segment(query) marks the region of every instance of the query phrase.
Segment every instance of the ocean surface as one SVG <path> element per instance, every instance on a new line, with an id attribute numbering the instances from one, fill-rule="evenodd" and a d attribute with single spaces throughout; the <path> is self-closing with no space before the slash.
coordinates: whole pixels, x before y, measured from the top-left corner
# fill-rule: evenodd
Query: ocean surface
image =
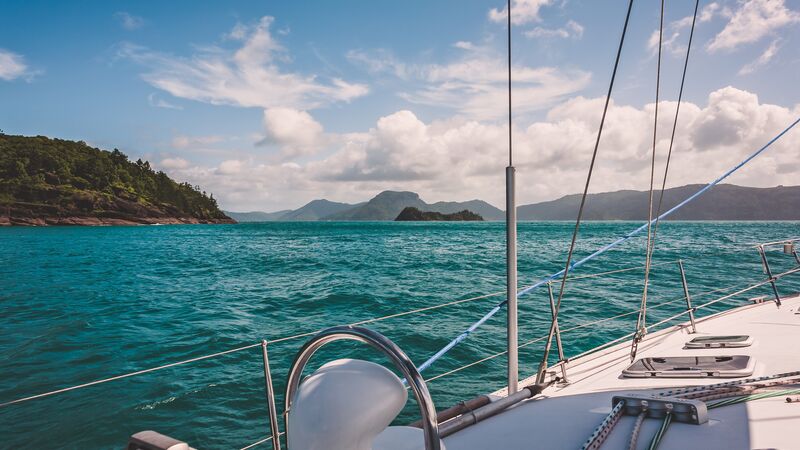
<path id="1" fill-rule="evenodd" d="M 0 228 L 0 328 L 0 403 L 36 394 L 259 342 L 502 291 L 505 283 L 504 223 L 264 223 L 260 224 L 69 228 Z M 0 408 L 0 448 L 122 448 L 134 432 L 152 428 L 204 449 L 241 448 L 268 435 L 261 348 L 256 348 Z M 800 222 L 718 223 L 666 222 L 659 229 L 649 300 L 648 323 L 653 323 L 681 311 L 682 292 L 676 259 L 683 258 L 695 306 L 725 293 L 703 294 L 713 289 L 740 287 L 764 278 L 754 243 L 800 235 Z M 419 365 L 503 298 L 496 296 L 367 324 L 392 339 Z M 638 269 L 569 282 L 559 322 L 562 329 L 635 310 L 641 299 L 643 271 Z M 562 268 L 573 224 L 564 222 L 519 224 L 519 267 L 521 284 L 528 284 Z M 428 383 L 438 409 L 505 386 L 505 357 L 501 356 Z M 505 315 L 502 311 L 426 372 L 427 379 L 505 350 Z M 573 355 L 634 330 L 635 314 L 563 334 L 566 355 Z M 539 289 L 520 300 L 520 343 L 524 343 L 547 333 L 549 311 L 547 289 Z M 640 266 L 644 261 L 644 238 L 637 238 L 575 271 L 576 276 Z M 584 224 L 576 254 L 578 259 L 639 225 L 631 222 L 591 222 Z M 277 390 L 282 393 L 291 359 L 307 337 L 269 345 L 271 367 Z M 332 343 L 312 359 L 313 368 L 334 357 L 358 357 L 384 361 L 370 349 L 357 343 Z M 521 376 L 531 375 L 536 368 L 544 342 L 537 342 L 520 349 Z M 770 290 L 762 288 L 698 312 L 703 315 L 738 304 Z M 775 272 L 791 267 L 792 260 L 776 250 L 768 254 Z M 406 424 L 419 416 L 412 400 L 397 422 Z M 779 284 L 782 293 L 800 291 L 800 276 Z"/>

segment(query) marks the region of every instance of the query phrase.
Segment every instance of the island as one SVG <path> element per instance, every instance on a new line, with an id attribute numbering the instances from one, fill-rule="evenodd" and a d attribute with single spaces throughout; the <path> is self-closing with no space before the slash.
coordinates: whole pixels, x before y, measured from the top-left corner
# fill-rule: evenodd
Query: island
<path id="1" fill-rule="evenodd" d="M 199 187 L 174 181 L 162 171 L 155 171 L 146 160 L 133 162 L 119 150 L 107 151 L 92 147 L 81 141 L 54 139 L 42 136 L 29 137 L 0 134 L 0 225 L 21 225 L 36 226 L 59 225 L 127 225 L 150 224 L 210 224 L 237 223 L 220 210 L 212 194 L 208 194 Z"/>
<path id="2" fill-rule="evenodd" d="M 395 219 L 395 221 L 482 221 L 484 220 L 482 216 L 468 210 L 463 210 L 458 212 L 447 214 L 434 211 L 422 211 L 414 207 L 405 207 Z"/>

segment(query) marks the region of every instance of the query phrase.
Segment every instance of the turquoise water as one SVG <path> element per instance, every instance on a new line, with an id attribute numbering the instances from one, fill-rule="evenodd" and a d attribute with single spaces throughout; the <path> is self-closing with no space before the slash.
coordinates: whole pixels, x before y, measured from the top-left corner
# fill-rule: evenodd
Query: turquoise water
<path id="1" fill-rule="evenodd" d="M 503 290 L 505 273 L 504 224 L 498 223 L 268 223 L 243 225 L 82 228 L 0 228 L 3 263 L 0 267 L 0 402 L 247 344 Z M 5 448 L 120 448 L 134 432 L 151 428 L 205 448 L 240 448 L 268 434 L 260 347 L 245 351 L 0 409 L 0 428 Z M 749 244 L 800 235 L 800 223 L 666 223 L 661 226 L 655 264 L 685 258 L 690 290 L 696 294 L 722 286 L 741 285 L 763 277 L 758 255 Z M 499 301 L 495 297 L 368 325 L 397 342 L 418 365 Z M 633 310 L 640 300 L 643 272 L 631 271 L 589 280 L 577 280 L 567 288 L 561 319 L 562 328 Z M 520 279 L 526 284 L 561 268 L 572 227 L 569 223 L 522 223 L 519 227 Z M 501 357 L 429 383 L 438 408 L 505 386 L 505 359 Z M 506 318 L 502 312 L 425 373 L 429 378 L 503 350 Z M 633 330 L 635 315 L 564 334 L 565 351 L 570 356 Z M 524 342 L 546 333 L 548 311 L 546 290 L 539 290 L 520 302 L 520 340 Z M 643 264 L 644 241 L 640 238 L 581 268 L 581 275 Z M 579 257 L 639 224 L 620 222 L 585 223 L 577 253 Z M 654 267 L 650 305 L 679 298 L 682 292 L 675 263 Z M 303 338 L 269 346 L 276 388 L 282 392 L 288 367 Z M 369 348 L 338 342 L 313 358 L 312 366 L 340 356 L 375 357 Z M 535 369 L 542 343 L 521 349 L 521 372 L 527 376 Z M 648 312 L 650 324 L 680 311 L 680 302 Z M 770 254 L 776 271 L 790 266 L 791 261 L 777 252 Z M 786 293 L 800 289 L 800 278 L 785 281 L 780 288 Z M 418 417 L 412 404 L 399 420 L 410 421 Z M 727 307 L 757 294 L 751 293 L 720 306 Z M 713 298 L 700 296 L 697 303 Z"/>

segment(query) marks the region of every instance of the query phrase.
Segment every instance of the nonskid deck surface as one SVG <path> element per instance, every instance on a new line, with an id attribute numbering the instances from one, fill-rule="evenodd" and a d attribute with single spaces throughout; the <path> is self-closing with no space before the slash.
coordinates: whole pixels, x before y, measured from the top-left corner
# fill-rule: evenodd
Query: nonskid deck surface
<path id="1" fill-rule="evenodd" d="M 654 378 L 623 378 L 620 372 L 629 365 L 630 342 L 626 341 L 599 353 L 587 355 L 570 363 L 567 373 L 570 383 L 549 388 L 540 395 L 500 414 L 456 433 L 444 440 L 448 450 L 470 449 L 576 449 L 581 447 L 610 411 L 612 395 L 634 391 L 646 393 L 677 386 L 709 385 L 737 379 L 703 378 L 684 379 Z M 784 297 L 780 309 L 772 302 L 744 306 L 698 320 L 696 334 L 690 334 L 689 327 L 674 327 L 649 335 L 640 343 L 637 357 L 732 355 L 749 355 L 756 359 L 755 372 L 749 378 L 800 370 L 800 296 Z M 787 403 L 783 396 L 712 409 L 708 412 L 709 422 L 702 425 L 671 423 L 659 449 L 800 449 L 800 403 Z M 755 339 L 751 346 L 742 348 L 684 349 L 684 344 L 695 336 L 746 334 Z M 613 449 L 627 448 L 636 417 L 623 415 L 601 448 Z M 637 448 L 645 449 L 663 421 L 647 418 L 643 423 Z M 522 382 L 523 386 L 534 382 L 529 379 Z"/>

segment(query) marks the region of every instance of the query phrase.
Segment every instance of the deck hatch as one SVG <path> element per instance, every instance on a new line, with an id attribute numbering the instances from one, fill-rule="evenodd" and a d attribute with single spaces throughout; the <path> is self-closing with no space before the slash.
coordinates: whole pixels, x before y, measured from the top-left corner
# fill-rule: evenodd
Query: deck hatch
<path id="1" fill-rule="evenodd" d="M 720 335 L 718 336 L 704 336 L 696 337 L 685 344 L 685 349 L 719 348 L 736 348 L 747 347 L 753 344 L 753 339 L 747 335 Z"/>
<path id="2" fill-rule="evenodd" d="M 622 372 L 623 376 L 628 377 L 693 378 L 705 378 L 709 377 L 720 378 L 734 378 L 748 376 L 753 373 L 755 363 L 751 357 L 746 355 L 726 355 L 722 356 L 691 356 L 669 357 L 652 357 L 638 359 Z"/>

